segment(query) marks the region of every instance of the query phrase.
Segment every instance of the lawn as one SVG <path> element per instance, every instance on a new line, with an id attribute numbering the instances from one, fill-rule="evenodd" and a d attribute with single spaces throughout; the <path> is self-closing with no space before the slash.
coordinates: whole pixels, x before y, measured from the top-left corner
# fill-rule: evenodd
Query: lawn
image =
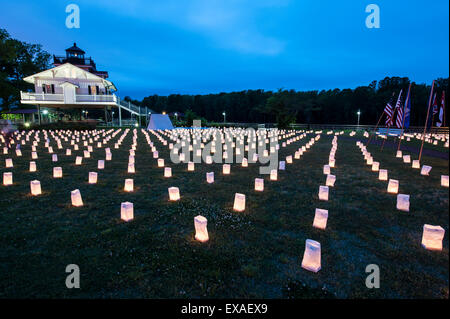
<path id="1" fill-rule="evenodd" d="M 449 282 L 449 197 L 448 188 L 440 187 L 440 176 L 449 174 L 448 147 L 424 145 L 447 155 L 447 159 L 423 156 L 422 163 L 433 167 L 429 177 L 394 157 L 396 149 L 372 144 L 367 147 L 381 167 L 389 170 L 389 177 L 400 181 L 400 193 L 412 195 L 410 213 L 396 210 L 396 195 L 386 193 L 387 182 L 377 180 L 378 176 L 365 162 L 355 141 L 368 141 L 361 134 L 351 137 L 347 132 L 337 137 L 336 167 L 330 170 L 336 177 L 335 186 L 331 188 L 329 201 L 318 201 L 318 186 L 326 184 L 322 165 L 327 164 L 333 136 L 322 133 L 320 138 L 309 150 L 278 173 L 278 181 L 270 181 L 268 176 L 259 174 L 259 164 L 250 164 L 247 168 L 232 163 L 230 175 L 222 175 L 222 164 L 195 164 L 195 172 L 188 172 L 186 163 L 176 164 L 170 163 L 168 146 L 164 146 L 154 134 L 149 135 L 167 166 L 172 167 L 172 178 L 165 178 L 142 132 L 137 129 L 136 174 L 127 173 L 129 149 L 133 141 L 133 129 L 126 134 L 119 149 L 114 149 L 114 145 L 124 132 L 124 128 L 103 147 L 111 147 L 113 161 L 105 161 L 105 170 L 97 170 L 97 160 L 105 158 L 105 149 L 94 147 L 90 158 L 84 158 L 82 166 L 75 166 L 75 156 L 83 156 L 84 146 L 67 157 L 64 151 L 71 145 L 63 140 L 63 149 L 58 149 L 52 137 L 50 144 L 60 159 L 55 164 L 44 145 L 43 133 L 38 147 L 37 172 L 28 172 L 31 155 L 30 141 L 22 147 L 22 156 L 0 153 L 0 173 L 13 172 L 14 185 L 0 187 L 0 297 L 9 298 L 448 298 Z M 301 268 L 306 238 L 321 242 L 322 269 L 316 274 Z M 423 224 L 440 225 L 446 230 L 442 251 L 428 251 L 421 246 Z M 208 218 L 209 242 L 201 243 L 194 239 L 194 218 L 197 214 Z M 81 289 L 67 289 L 65 268 L 68 264 L 78 264 L 81 274 Z M 309 131 L 302 139 L 280 148 L 279 157 L 282 161 L 317 135 Z M 368 289 L 365 285 L 368 264 L 377 264 L 380 269 L 380 289 Z M 328 224 L 324 231 L 312 227 L 316 207 L 329 210 Z M 120 219 L 120 203 L 126 201 L 134 203 L 134 220 L 125 222 Z M 244 212 L 233 212 L 234 193 L 246 194 L 246 208 Z M 70 191 L 80 189 L 84 207 L 71 206 Z M 43 194 L 39 196 L 30 196 L 30 181 L 36 179 L 41 182 Z M 168 201 L 168 188 L 172 186 L 180 187 L 181 201 L 173 202 Z M 265 179 L 264 192 L 254 192 L 254 180 L 257 176 Z M 125 178 L 133 178 L 135 189 L 131 194 L 123 190 Z M 54 166 L 63 167 L 63 179 L 54 179 L 51 173 Z M 98 172 L 98 184 L 88 184 L 89 171 Z M 211 171 L 215 172 L 215 183 L 207 184 L 205 174 Z M 5 168 L 5 158 L 13 158 L 14 168 Z M 418 146 L 416 141 L 403 141 L 404 145 Z"/>

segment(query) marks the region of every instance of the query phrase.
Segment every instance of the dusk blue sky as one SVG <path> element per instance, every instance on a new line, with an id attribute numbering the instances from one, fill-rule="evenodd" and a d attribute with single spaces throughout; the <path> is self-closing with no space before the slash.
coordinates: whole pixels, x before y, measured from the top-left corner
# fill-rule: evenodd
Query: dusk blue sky
<path id="1" fill-rule="evenodd" d="M 370 0 L 366 1 L 354 0 L 327 1 L 307 0 L 239 0 L 217 1 L 213 0 L 153 1 L 136 0 L 118 1 L 95 0 L 83 1 L 10 1 L 0 0 L 0 27 L 8 30 L 12 37 L 32 43 L 40 43 L 48 53 L 60 55 L 74 42 L 96 61 L 98 69 L 108 71 L 121 96 L 129 95 L 137 100 L 152 94 L 167 95 L 173 93 L 202 94 L 257 89 L 274 90 L 281 88 L 300 90 L 314 90 L 357 87 L 388 76 L 406 76 L 419 83 L 429 83 L 437 77 L 449 77 L 449 0 Z M 65 28 L 66 6 L 72 3 L 80 6 L 81 26 L 78 30 Z M 380 7 L 381 29 L 369 29 L 365 27 L 366 5 L 374 3 Z"/>

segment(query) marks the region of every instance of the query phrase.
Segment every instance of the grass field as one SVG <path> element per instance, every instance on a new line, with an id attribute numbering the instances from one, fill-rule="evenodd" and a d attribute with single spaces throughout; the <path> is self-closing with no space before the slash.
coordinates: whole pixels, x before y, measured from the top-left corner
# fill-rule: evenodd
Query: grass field
<path id="1" fill-rule="evenodd" d="M 372 172 L 355 144 L 356 140 L 367 141 L 360 134 L 350 138 L 349 134 L 339 135 L 335 169 L 331 170 L 337 179 L 327 202 L 318 200 L 318 187 L 326 183 L 322 168 L 327 163 L 333 135 L 324 134 L 309 150 L 278 174 L 278 181 L 271 181 L 265 175 L 265 188 L 263 193 L 254 192 L 254 178 L 260 177 L 258 164 L 249 164 L 248 169 L 233 163 L 230 175 L 222 175 L 222 164 L 196 164 L 194 172 L 187 172 L 187 164 L 171 164 L 169 158 L 169 149 L 150 133 L 151 138 L 167 166 L 172 167 L 172 178 L 164 178 L 141 131 L 137 132 L 136 174 L 127 174 L 129 149 L 132 142 L 132 130 L 127 134 L 118 150 L 113 147 L 123 130 L 106 145 L 112 149 L 112 161 L 105 161 L 105 170 L 97 170 L 97 160 L 105 158 L 105 150 L 94 147 L 91 158 L 84 158 L 81 166 L 74 165 L 76 155 L 82 155 L 83 147 L 69 156 L 63 155 L 71 143 L 63 142 L 63 150 L 58 150 L 53 140 L 51 145 L 59 157 L 59 162 L 53 163 L 42 138 L 38 148 L 37 172 L 28 172 L 31 151 L 29 143 L 22 147 L 23 157 L 16 157 L 15 153 L 0 154 L 0 173 L 13 171 L 14 184 L 6 187 L 0 184 L 0 298 L 312 298 L 448 298 L 449 288 L 449 197 L 448 188 L 440 187 L 440 175 L 449 173 L 448 159 L 424 156 L 422 163 L 433 167 L 430 176 L 422 176 L 419 172 L 395 157 L 395 149 L 369 145 L 368 149 L 381 167 L 389 170 L 389 177 L 400 181 L 400 193 L 411 194 L 411 212 L 403 212 L 396 209 L 396 195 L 386 193 L 387 182 L 378 181 L 378 173 Z M 322 269 L 316 274 L 300 268 L 306 239 L 320 241 L 322 249 Z M 441 225 L 446 231 L 443 251 L 428 251 L 421 247 L 423 224 Z M 200 214 L 208 219 L 209 242 L 201 243 L 194 240 L 194 217 Z M 69 264 L 78 264 L 81 272 L 81 289 L 67 289 L 65 267 Z M 365 285 L 367 264 L 376 264 L 380 267 L 381 288 L 368 290 Z M 329 209 L 327 229 L 321 230 L 312 227 L 315 208 Z M 305 138 L 280 149 L 279 158 L 283 160 L 316 135 L 310 132 Z M 120 203 L 126 201 L 134 203 L 134 220 L 124 223 L 120 218 Z M 245 194 L 247 203 L 244 213 L 233 212 L 233 199 L 236 192 Z M 71 207 L 70 192 L 79 188 L 84 202 L 84 207 Z M 43 195 L 35 197 L 30 195 L 30 180 L 41 180 Z M 167 189 L 172 186 L 180 187 L 181 201 L 169 203 Z M 135 192 L 123 192 L 125 178 L 134 178 Z M 54 166 L 63 167 L 63 179 L 54 179 L 51 173 Z M 98 171 L 98 184 L 88 184 L 89 171 Z M 205 176 L 208 171 L 215 171 L 215 183 L 207 184 Z M 13 158 L 15 168 L 5 168 L 5 158 Z M 447 155 L 449 150 L 439 145 L 436 149 Z"/>

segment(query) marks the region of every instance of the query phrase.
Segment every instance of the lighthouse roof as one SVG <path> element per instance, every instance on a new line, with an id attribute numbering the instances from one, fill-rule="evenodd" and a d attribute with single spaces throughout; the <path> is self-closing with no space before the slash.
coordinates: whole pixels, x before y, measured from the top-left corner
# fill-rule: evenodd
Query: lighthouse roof
<path id="1" fill-rule="evenodd" d="M 67 52 L 72 52 L 81 54 L 85 54 L 85 51 L 84 51 L 78 47 L 77 46 L 75 41 L 73 45 L 73 46 L 65 50 Z"/>

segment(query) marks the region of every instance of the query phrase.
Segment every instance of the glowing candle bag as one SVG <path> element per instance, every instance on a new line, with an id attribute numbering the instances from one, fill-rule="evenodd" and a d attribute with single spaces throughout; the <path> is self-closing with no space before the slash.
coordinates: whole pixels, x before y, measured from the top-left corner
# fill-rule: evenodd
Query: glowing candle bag
<path id="1" fill-rule="evenodd" d="M 314 217 L 313 227 L 321 229 L 325 229 L 327 224 L 328 214 L 328 210 L 316 208 L 315 213 L 315 219 Z"/>
<path id="2" fill-rule="evenodd" d="M 320 186 L 319 188 L 319 192 L 318 197 L 319 195 L 319 200 L 328 201 L 329 195 L 329 187 L 327 186 Z"/>
<path id="3" fill-rule="evenodd" d="M 379 180 L 386 181 L 388 178 L 388 171 L 385 169 L 380 169 L 379 172 Z"/>
<path id="4" fill-rule="evenodd" d="M 124 191 L 129 192 L 133 192 L 134 190 L 134 183 L 133 179 L 125 179 Z"/>
<path id="5" fill-rule="evenodd" d="M 335 159 L 329 159 L 329 166 L 332 168 L 336 167 L 335 166 Z"/>
<path id="6" fill-rule="evenodd" d="M 3 184 L 4 186 L 8 186 L 13 184 L 13 173 L 11 172 L 4 172 L 3 175 Z"/>
<path id="7" fill-rule="evenodd" d="M 196 233 L 195 234 L 195 238 L 197 241 L 204 242 L 208 241 L 209 239 L 207 228 L 207 220 L 204 216 L 199 215 L 194 218 L 194 224 Z"/>
<path id="8" fill-rule="evenodd" d="M 125 221 L 128 221 L 133 220 L 134 216 L 134 210 L 133 203 L 129 202 L 122 202 L 121 205 L 121 219 Z"/>
<path id="9" fill-rule="evenodd" d="M 275 169 L 271 170 L 270 175 L 270 180 L 275 181 L 277 180 L 277 171 L 278 170 Z"/>
<path id="10" fill-rule="evenodd" d="M 5 159 L 6 168 L 12 168 L 13 166 L 13 162 L 11 158 L 6 158 L 8 159 Z"/>
<path id="11" fill-rule="evenodd" d="M 399 210 L 408 212 L 410 208 L 410 196 L 405 194 L 398 194 L 397 197 L 397 209 Z"/>
<path id="12" fill-rule="evenodd" d="M 214 172 L 208 172 L 207 171 L 206 176 L 207 183 L 214 183 Z"/>
<path id="13" fill-rule="evenodd" d="M 379 162 L 373 162 L 372 165 L 372 171 L 379 171 Z"/>
<path id="14" fill-rule="evenodd" d="M 321 246 L 319 242 L 310 239 L 306 239 L 305 249 L 301 266 L 305 269 L 314 272 L 318 272 L 321 268 Z"/>
<path id="15" fill-rule="evenodd" d="M 241 212 L 245 210 L 245 204 L 246 198 L 245 200 L 245 195 L 240 193 L 236 193 L 235 196 L 233 209 L 236 211 Z"/>
<path id="16" fill-rule="evenodd" d="M 264 189 L 264 179 L 260 178 L 255 178 L 255 191 L 263 191 Z"/>
<path id="17" fill-rule="evenodd" d="M 63 174 L 62 167 L 54 167 L 53 170 L 53 177 L 56 178 L 62 178 Z"/>
<path id="18" fill-rule="evenodd" d="M 41 190 L 41 186 L 40 181 L 36 180 L 34 180 L 30 182 L 30 184 L 31 194 L 35 196 L 39 195 L 43 192 Z"/>
<path id="19" fill-rule="evenodd" d="M 97 179 L 98 175 L 97 172 L 89 172 L 89 184 L 95 184 L 97 183 Z"/>
<path id="20" fill-rule="evenodd" d="M 425 224 L 423 227 L 422 245 L 425 249 L 441 251 L 442 249 L 442 244 L 445 233 L 445 230 L 440 226 L 436 226 Z"/>
<path id="21" fill-rule="evenodd" d="M 398 193 L 399 185 L 399 180 L 389 179 L 387 191 L 389 193 L 396 194 Z"/>
<path id="22" fill-rule="evenodd" d="M 180 199 L 180 195 L 179 188 L 177 187 L 171 187 L 168 189 L 169 195 L 169 200 L 172 201 L 178 201 Z"/>
<path id="23" fill-rule="evenodd" d="M 432 167 L 431 166 L 423 165 L 421 171 L 421 175 L 423 175 L 428 176 L 430 171 L 431 171 Z"/>
<path id="24" fill-rule="evenodd" d="M 441 175 L 441 186 L 445 187 L 449 187 L 449 175 Z"/>
<path id="25" fill-rule="evenodd" d="M 335 183 L 336 179 L 336 176 L 334 175 L 329 174 L 328 176 L 327 174 L 326 182 L 326 186 L 328 186 L 333 187 Z"/>
<path id="26" fill-rule="evenodd" d="M 231 168 L 229 164 L 223 164 L 223 173 L 224 175 L 228 175 L 230 174 L 230 170 Z"/>
<path id="27" fill-rule="evenodd" d="M 78 207 L 83 206 L 83 203 L 80 191 L 78 190 L 80 189 L 76 189 L 72 191 L 71 192 L 71 201 L 73 206 Z"/>

